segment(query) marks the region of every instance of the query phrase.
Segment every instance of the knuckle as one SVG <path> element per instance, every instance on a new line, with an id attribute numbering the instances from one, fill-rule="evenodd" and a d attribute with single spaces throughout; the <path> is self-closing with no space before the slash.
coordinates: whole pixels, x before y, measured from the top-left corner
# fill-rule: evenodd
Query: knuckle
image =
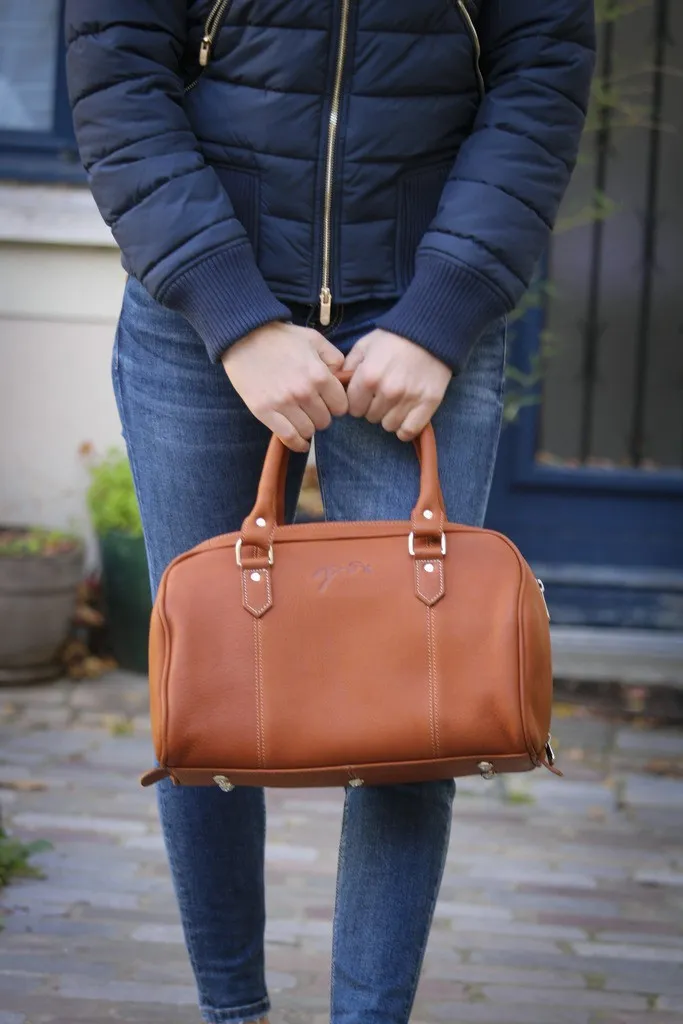
<path id="1" fill-rule="evenodd" d="M 372 370 L 364 370 L 362 383 L 366 390 L 377 392 L 380 388 L 382 384 L 380 374 Z"/>
<path id="2" fill-rule="evenodd" d="M 252 403 L 250 407 L 251 411 L 256 418 L 262 421 L 266 420 L 274 410 L 274 406 L 266 402 L 261 401 Z"/>
<path id="3" fill-rule="evenodd" d="M 306 382 L 303 381 L 293 387 L 290 392 L 290 400 L 298 405 L 308 401 L 312 397 L 313 391 L 312 387 Z"/>
<path id="4" fill-rule="evenodd" d="M 381 389 L 384 397 L 389 401 L 393 403 L 397 403 L 406 397 L 406 389 L 400 385 L 389 383 Z"/>

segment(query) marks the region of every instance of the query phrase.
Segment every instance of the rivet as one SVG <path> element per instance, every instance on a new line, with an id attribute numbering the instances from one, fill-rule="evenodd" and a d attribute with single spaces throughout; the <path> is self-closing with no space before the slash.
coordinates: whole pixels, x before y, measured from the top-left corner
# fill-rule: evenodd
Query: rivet
<path id="1" fill-rule="evenodd" d="M 425 572 L 429 573 L 433 573 L 434 571 L 434 565 L 431 563 L 426 563 L 424 567 Z"/>
<path id="2" fill-rule="evenodd" d="M 252 572 L 250 577 L 253 582 L 260 582 L 261 578 L 261 574 L 258 572 Z"/>
<path id="3" fill-rule="evenodd" d="M 433 512 L 428 509 L 423 512 L 423 517 L 428 520 L 431 520 L 433 517 Z"/>
<path id="4" fill-rule="evenodd" d="M 256 522 L 256 526 L 263 528 L 266 526 L 266 520 L 262 517 L 258 517 L 255 522 Z"/>
<path id="5" fill-rule="evenodd" d="M 235 787 L 226 776 L 220 775 L 213 776 L 213 780 L 223 792 L 228 792 L 233 791 Z"/>
<path id="6" fill-rule="evenodd" d="M 491 762 L 483 761 L 479 762 L 477 766 L 483 779 L 489 780 L 495 776 L 495 770 L 493 765 Z"/>

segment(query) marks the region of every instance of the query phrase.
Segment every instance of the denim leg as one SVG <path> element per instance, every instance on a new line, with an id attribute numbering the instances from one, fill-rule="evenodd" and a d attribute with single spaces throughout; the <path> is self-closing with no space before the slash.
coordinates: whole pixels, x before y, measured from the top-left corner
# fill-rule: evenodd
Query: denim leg
<path id="1" fill-rule="evenodd" d="M 454 784 L 450 781 L 347 790 L 341 840 L 334 928 L 332 979 L 332 1024 L 405 1024 L 409 1019 L 445 862 L 448 845 Z M 501 421 L 506 329 L 500 324 L 481 339 L 463 373 L 452 382 L 434 421 L 438 445 L 442 486 L 450 521 L 482 525 L 494 466 Z M 316 438 L 318 465 L 327 516 L 331 519 L 408 519 L 418 493 L 419 473 L 413 449 L 368 422 L 348 418 L 334 421 L 330 429 Z"/>
<path id="2" fill-rule="evenodd" d="M 269 434 L 248 412 L 229 383 L 222 367 L 210 364 L 202 342 L 182 317 L 158 305 L 133 279 L 127 286 L 113 357 L 114 386 L 140 504 L 153 592 L 166 565 L 178 554 L 213 535 L 234 530 L 251 509 Z M 205 1022 L 254 1021 L 269 1011 L 264 975 L 264 882 L 263 873 L 265 818 L 263 791 L 254 788 L 237 790 L 228 797 L 215 788 L 178 787 L 164 781 L 158 789 L 161 822 L 188 949 L 197 983 Z M 288 494 L 290 516 L 296 501 L 305 459 L 293 458 Z"/>

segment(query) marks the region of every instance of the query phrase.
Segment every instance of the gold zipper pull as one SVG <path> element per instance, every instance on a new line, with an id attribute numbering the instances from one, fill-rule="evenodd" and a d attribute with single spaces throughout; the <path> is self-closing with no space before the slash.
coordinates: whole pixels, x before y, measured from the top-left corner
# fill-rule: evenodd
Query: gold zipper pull
<path id="1" fill-rule="evenodd" d="M 320 315 L 319 319 L 322 326 L 329 326 L 331 319 L 332 296 L 329 287 L 322 287 L 320 294 Z"/>
<path id="2" fill-rule="evenodd" d="M 200 45 L 199 54 L 199 65 L 205 67 L 209 64 L 212 42 L 211 38 L 208 34 L 203 37 Z"/>

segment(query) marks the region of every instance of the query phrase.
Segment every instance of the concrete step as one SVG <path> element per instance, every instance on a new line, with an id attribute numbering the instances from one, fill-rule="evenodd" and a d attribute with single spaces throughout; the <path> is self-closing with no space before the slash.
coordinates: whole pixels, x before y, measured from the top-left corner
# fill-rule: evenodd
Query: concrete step
<path id="1" fill-rule="evenodd" d="M 597 683 L 605 682 L 639 686 L 660 686 L 683 690 L 683 633 L 648 630 L 635 630 L 588 627 L 556 626 L 551 628 L 555 677 L 560 680 Z"/>

